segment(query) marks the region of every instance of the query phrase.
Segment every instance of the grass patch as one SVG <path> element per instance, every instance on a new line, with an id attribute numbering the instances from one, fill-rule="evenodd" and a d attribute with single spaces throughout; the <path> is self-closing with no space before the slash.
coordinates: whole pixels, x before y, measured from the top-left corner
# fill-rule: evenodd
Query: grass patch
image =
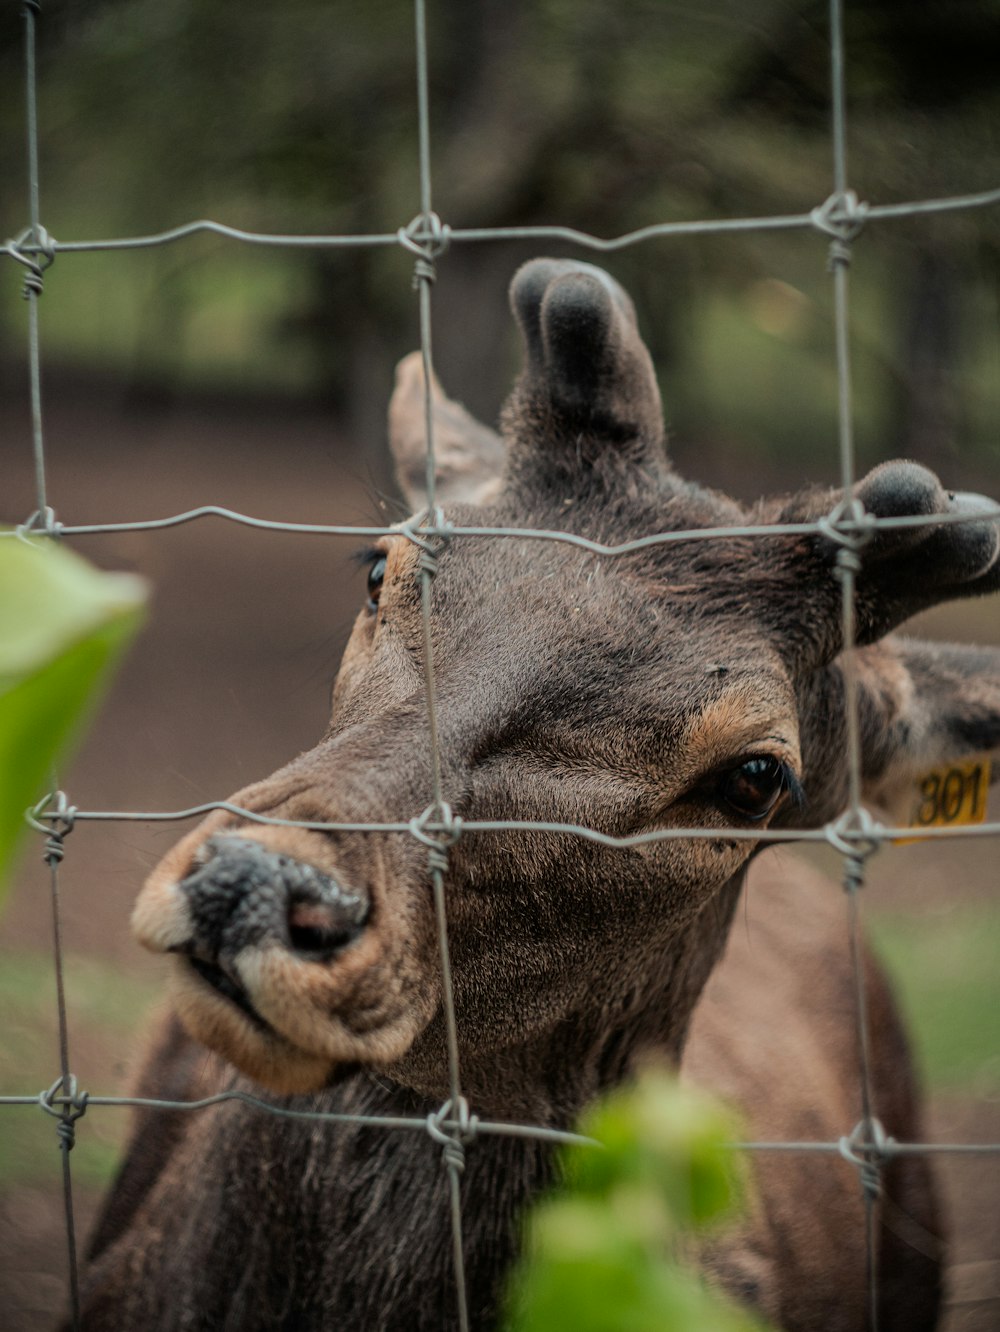
<path id="1" fill-rule="evenodd" d="M 81 1088 L 96 1093 L 118 1092 L 122 1088 L 137 1029 L 160 990 L 159 982 L 139 980 L 102 961 L 72 956 L 65 963 L 65 986 L 69 1013 L 71 1066 Z M 50 1086 L 58 1073 L 59 1062 L 54 973 L 48 954 L 0 953 L 0 1011 L 4 1016 L 0 1041 L 0 1086 L 5 1094 L 35 1095 Z M 29 1183 L 55 1183 L 62 1175 L 55 1121 L 37 1107 L 4 1108 L 0 1141 L 0 1187 Z M 79 1124 L 72 1159 L 74 1177 L 87 1186 L 101 1187 L 111 1179 L 129 1120 L 126 1111 L 95 1107 Z"/>
<path id="2" fill-rule="evenodd" d="M 1000 1092 L 1000 906 L 970 904 L 931 914 L 916 916 L 893 913 L 866 915 L 866 930 L 873 945 L 889 971 L 908 1022 L 915 1052 L 929 1086 L 935 1090 L 964 1091 L 986 1098 Z"/>

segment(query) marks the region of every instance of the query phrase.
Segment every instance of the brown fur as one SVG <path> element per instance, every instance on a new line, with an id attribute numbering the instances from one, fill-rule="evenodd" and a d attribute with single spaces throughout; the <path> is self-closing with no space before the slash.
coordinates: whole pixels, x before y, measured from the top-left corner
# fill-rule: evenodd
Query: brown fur
<path id="1" fill-rule="evenodd" d="M 476 1113 L 562 1127 L 654 1050 L 740 1106 L 755 1137 L 835 1140 L 860 1118 L 853 995 L 840 896 L 775 852 L 752 867 L 745 915 L 729 937 L 742 879 L 760 844 L 726 835 L 733 828 L 817 826 L 843 810 L 847 784 L 840 602 L 833 541 L 817 536 L 680 542 L 605 561 L 563 543 L 456 538 L 439 553 L 431 610 L 444 794 L 460 818 L 578 823 L 618 835 L 670 828 L 714 829 L 718 836 L 613 849 L 557 833 L 465 833 L 450 850 L 445 884 L 464 1090 Z M 140 898 L 133 923 L 147 946 L 177 950 L 184 1024 L 217 1052 L 200 1067 L 171 1019 L 150 1059 L 148 1081 L 177 1096 L 201 1087 L 265 1085 L 300 1106 L 425 1115 L 449 1094 L 440 969 L 425 847 L 407 833 L 321 834 L 213 816 L 167 856 Z M 88 1328 L 439 1329 L 456 1325 L 444 1185 L 436 1154 L 422 1135 L 289 1122 L 232 1106 L 156 1127 L 146 1115 L 98 1230 L 87 1288 Z M 519 272 L 511 295 L 525 338 L 528 365 L 503 415 L 507 462 L 502 487 L 489 480 L 497 441 L 434 389 L 434 412 L 447 439 L 441 483 L 451 523 L 559 529 L 614 543 L 659 531 L 823 516 L 840 497 L 815 491 L 745 512 L 731 500 L 679 480 L 664 454 L 658 390 L 627 296 L 603 273 L 584 265 L 542 259 Z M 922 762 L 1000 746 L 1000 655 L 881 638 L 910 612 L 949 596 L 992 592 L 1000 581 L 1000 527 L 988 516 L 967 525 L 873 536 L 858 579 L 859 703 L 866 794 L 890 803 L 902 796 Z M 378 823 L 418 817 L 432 799 L 417 550 L 402 533 L 378 543 L 388 558 L 377 611 L 360 614 L 335 687 L 330 729 L 316 748 L 233 800 L 287 820 Z M 855 1169 L 838 1159 L 768 1154 L 755 1159 L 751 1214 L 702 1259 L 718 1281 L 789 1329 L 855 1332 L 865 1326 L 863 1215 Z M 545 1147 L 484 1138 L 470 1147 L 463 1187 L 473 1325 L 491 1327 L 522 1209 L 552 1175 Z M 939 1290 L 938 1223 L 926 1164 L 908 1159 L 887 1171 L 888 1202 L 879 1215 L 880 1299 L 885 1329 L 933 1327 Z M 875 1109 L 890 1135 L 919 1136 L 918 1109 L 903 1036 L 881 977 L 869 962 Z M 355 892 L 368 913 L 363 928 L 326 957 L 295 938 L 285 901 L 306 868 L 331 901 Z M 855 492 L 874 514 L 946 513 L 981 500 L 949 496 L 926 469 L 902 462 L 876 469 Z M 425 504 L 416 459 L 422 411 L 413 362 L 402 373 L 391 417 L 402 482 L 415 509 Z M 751 759 L 782 766 L 784 790 L 757 821 L 728 796 Z M 211 979 L 211 967 L 239 992 L 232 1003 Z M 252 867 L 234 894 L 233 864 Z"/>

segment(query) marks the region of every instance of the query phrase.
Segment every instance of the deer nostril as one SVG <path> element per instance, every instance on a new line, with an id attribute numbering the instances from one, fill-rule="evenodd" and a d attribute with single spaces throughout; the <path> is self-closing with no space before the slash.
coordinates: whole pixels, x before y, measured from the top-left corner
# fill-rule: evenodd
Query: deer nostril
<path id="1" fill-rule="evenodd" d="M 330 876 L 310 866 L 285 862 L 284 879 L 287 892 L 286 905 L 287 940 L 291 950 L 311 961 L 326 961 L 358 936 L 368 922 L 369 902 L 367 897 L 351 891 Z"/>
<path id="2" fill-rule="evenodd" d="M 367 912 L 361 899 L 351 894 L 337 893 L 335 899 L 319 902 L 312 900 L 290 900 L 288 914 L 288 931 L 290 945 L 293 951 L 310 956 L 316 960 L 325 960 L 354 940 L 364 928 Z"/>

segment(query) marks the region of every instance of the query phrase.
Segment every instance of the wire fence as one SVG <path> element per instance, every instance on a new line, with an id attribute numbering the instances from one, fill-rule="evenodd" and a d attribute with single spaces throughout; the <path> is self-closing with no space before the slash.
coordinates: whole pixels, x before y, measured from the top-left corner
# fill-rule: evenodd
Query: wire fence
<path id="1" fill-rule="evenodd" d="M 838 544 L 836 575 L 840 581 L 849 791 L 846 810 L 824 827 L 802 831 L 727 829 L 724 835 L 737 842 L 826 842 L 842 857 L 855 988 L 861 1121 L 836 1141 L 734 1143 L 746 1151 L 824 1153 L 844 1158 L 857 1168 L 865 1218 L 869 1325 L 878 1332 L 876 1225 L 881 1171 L 896 1157 L 923 1153 L 998 1154 L 999 1143 L 906 1143 L 888 1138 L 873 1109 L 865 980 L 861 958 L 859 898 L 869 857 L 889 840 L 998 836 L 1000 823 L 916 829 L 882 825 L 862 805 L 858 686 L 854 663 L 855 585 L 864 547 L 876 532 L 982 520 L 984 513 L 874 518 L 857 503 L 840 505 L 820 522 L 708 528 L 654 533 L 612 546 L 567 531 L 451 525 L 437 507 L 433 408 L 432 291 L 437 265 L 452 245 L 524 240 L 559 241 L 607 253 L 656 239 L 810 229 L 826 238 L 834 301 L 840 480 L 846 496 L 855 482 L 849 323 L 849 273 L 853 247 L 864 227 L 943 212 L 1000 206 L 1000 190 L 889 205 L 861 203 L 848 185 L 842 0 L 830 0 L 832 192 L 807 214 L 664 223 L 606 240 L 566 226 L 450 229 L 433 208 L 425 0 L 414 0 L 420 196 L 418 216 L 393 232 L 361 235 L 291 235 L 251 233 L 205 219 L 153 235 L 61 242 L 46 233 L 40 203 L 36 71 L 37 0 L 24 0 L 29 226 L 0 250 L 25 269 L 36 509 L 10 536 L 23 540 L 162 529 L 214 517 L 265 531 L 370 538 L 400 532 L 420 550 L 419 580 L 432 802 L 420 817 L 380 823 L 302 821 L 266 816 L 222 800 L 173 811 L 93 810 L 75 807 L 57 787 L 31 812 L 30 822 L 45 839 L 44 857 L 49 867 L 61 1069 L 50 1087 L 36 1096 L 0 1096 L 0 1106 L 36 1104 L 56 1118 L 62 1160 L 71 1310 L 74 1329 L 82 1328 L 70 1160 L 77 1121 L 94 1106 L 122 1106 L 194 1112 L 236 1100 L 264 1114 L 339 1124 L 367 1124 L 389 1131 L 426 1133 L 440 1146 L 449 1183 L 457 1323 L 464 1332 L 470 1327 L 463 1245 L 461 1174 L 465 1155 L 480 1134 L 561 1142 L 587 1142 L 572 1131 L 479 1119 L 463 1095 L 459 1040 L 448 947 L 445 880 L 449 848 L 462 837 L 508 831 L 564 834 L 618 849 L 672 840 L 719 839 L 720 829 L 667 829 L 618 838 L 587 826 L 541 821 L 462 820 L 452 815 L 441 770 L 431 608 L 435 540 L 508 539 L 569 543 L 602 558 L 615 558 L 653 545 L 741 537 L 764 540 L 793 535 L 824 535 Z M 429 1117 L 375 1117 L 297 1110 L 234 1090 L 190 1102 L 89 1094 L 76 1086 L 69 1046 L 60 931 L 59 870 L 67 834 L 86 821 L 183 821 L 220 809 L 256 823 L 332 832 L 409 834 L 426 847 L 436 921 L 448 1055 L 448 1100 Z M 47 491 L 40 369 L 39 308 L 46 270 L 58 255 L 98 251 L 145 249 L 177 244 L 204 231 L 245 244 L 302 249 L 400 247 L 413 255 L 426 392 L 427 508 L 402 526 L 344 526 L 281 522 L 210 505 L 154 520 L 67 525 L 60 522 Z"/>

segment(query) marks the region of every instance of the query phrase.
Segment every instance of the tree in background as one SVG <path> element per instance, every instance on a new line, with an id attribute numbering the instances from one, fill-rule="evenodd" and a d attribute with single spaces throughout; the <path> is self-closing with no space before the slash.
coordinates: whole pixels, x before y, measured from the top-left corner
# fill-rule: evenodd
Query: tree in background
<path id="1" fill-rule="evenodd" d="M 607 236 L 659 221 L 809 210 L 830 192 L 828 32 L 826 0 L 707 0 L 696 7 L 667 0 L 429 0 L 435 204 L 452 227 L 562 223 Z M 157 231 L 204 214 L 255 230 L 358 233 L 393 231 L 418 210 L 411 0 L 373 0 L 362 6 L 295 0 L 277 7 L 217 0 L 107 0 L 85 8 L 49 0 L 41 29 L 45 223 L 57 237 Z M 792 450 L 824 426 L 830 407 L 829 335 L 819 237 L 782 235 L 655 243 L 616 254 L 612 266 L 633 292 L 680 434 L 750 433 L 756 446 Z M 992 391 L 983 385 L 984 362 L 995 356 L 1000 230 L 997 209 L 874 228 L 854 269 L 860 355 L 859 410 L 879 451 L 914 453 L 935 466 L 962 447 L 987 448 Z M 994 0 L 868 0 L 847 6 L 851 181 L 862 196 L 882 202 L 995 187 L 1000 165 L 1000 30 Z M 327 251 L 285 268 L 281 290 L 228 316 L 256 324 L 251 343 L 260 373 L 277 372 L 346 413 L 358 438 L 381 436 L 380 409 L 391 363 L 414 342 L 406 255 L 395 251 Z M 440 272 L 436 342 L 441 369 L 479 411 L 495 410 L 513 360 L 500 293 L 518 260 L 539 249 L 536 244 L 455 246 Z M 156 253 L 157 283 L 136 330 L 139 386 L 183 382 L 200 368 L 192 327 L 198 302 L 218 282 L 223 244 L 207 239 Z M 761 380 L 750 364 L 761 336 L 793 345 L 789 381 L 805 376 L 798 399 Z M 13 13 L 6 16 L 2 117 L 9 127 L 20 114 Z M 2 167 L 6 181 L 20 178 L 20 135 L 9 134 Z M 248 291 L 268 261 L 243 258 Z M 20 230 L 24 217 L 7 214 L 6 231 Z M 745 384 L 731 370 L 748 365 Z"/>

